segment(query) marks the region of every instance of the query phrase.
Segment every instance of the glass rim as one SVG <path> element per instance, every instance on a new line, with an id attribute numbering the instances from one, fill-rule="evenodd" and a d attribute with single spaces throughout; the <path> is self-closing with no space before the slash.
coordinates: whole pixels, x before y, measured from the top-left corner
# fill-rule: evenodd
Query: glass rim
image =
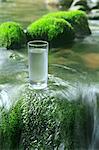
<path id="1" fill-rule="evenodd" d="M 32 40 L 34 41 L 29 41 L 28 44 L 28 46 L 37 46 L 35 47 L 40 46 L 48 46 L 48 42 L 47 41 L 39 40 Z"/>

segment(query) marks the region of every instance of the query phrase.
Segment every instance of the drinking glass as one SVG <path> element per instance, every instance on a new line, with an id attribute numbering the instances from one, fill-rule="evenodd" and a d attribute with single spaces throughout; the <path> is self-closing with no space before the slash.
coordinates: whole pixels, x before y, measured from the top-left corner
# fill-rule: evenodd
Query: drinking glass
<path id="1" fill-rule="evenodd" d="M 48 42 L 46 41 L 38 40 L 34 40 L 36 41 L 32 41 L 28 42 L 28 56 L 29 72 L 29 81 L 33 88 L 36 89 L 43 89 L 47 87 L 48 73 Z"/>

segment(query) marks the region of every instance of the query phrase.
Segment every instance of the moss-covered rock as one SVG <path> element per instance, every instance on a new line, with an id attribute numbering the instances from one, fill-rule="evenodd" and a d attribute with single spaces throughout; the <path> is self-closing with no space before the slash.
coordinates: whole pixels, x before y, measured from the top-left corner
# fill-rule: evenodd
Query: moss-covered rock
<path id="1" fill-rule="evenodd" d="M 92 112 L 90 111 L 90 107 L 82 100 L 82 96 L 81 95 L 77 95 L 77 97 L 73 96 L 72 98 L 72 91 L 73 91 L 70 84 L 68 84 L 64 80 L 51 76 L 53 77 L 49 77 L 49 88 L 46 90 L 33 90 L 30 86 L 30 85 L 25 88 L 23 93 L 18 101 L 12 107 L 9 111 L 4 111 L 0 109 L 0 149 L 9 150 L 13 149 L 30 150 L 57 150 L 55 149 L 61 150 L 59 149 L 67 150 L 88 149 L 92 136 L 93 127 L 92 124 Z M 69 90 L 69 94 L 67 94 L 68 92 Z M 73 97 L 75 97 L 74 101 Z"/>
<path id="2" fill-rule="evenodd" d="M 67 21 L 73 26 L 77 37 L 80 36 L 85 36 L 91 34 L 90 28 L 89 27 L 87 18 L 86 13 L 80 10 L 72 10 L 70 11 L 60 11 L 52 13 L 50 13 L 44 16 L 44 18 L 48 18 L 52 17 L 59 18 L 63 19 Z"/>
<path id="3" fill-rule="evenodd" d="M 48 150 L 61 149 L 61 148 L 65 150 L 78 149 L 87 149 L 88 143 L 88 129 L 90 128 L 87 122 L 89 118 L 89 114 L 87 110 L 85 105 L 80 103 L 80 102 L 75 101 L 71 101 L 71 102 L 65 99 L 61 99 L 54 97 L 50 96 L 51 92 L 50 94 L 43 93 L 45 92 L 36 92 L 30 89 L 27 89 L 24 95 L 23 99 L 23 103 L 22 107 L 23 111 L 22 115 L 23 121 L 23 136 L 22 134 L 24 149 L 31 149 Z"/>
<path id="4" fill-rule="evenodd" d="M 30 40 L 39 39 L 46 40 L 51 43 L 53 47 L 54 46 L 70 43 L 73 40 L 75 36 L 74 35 L 74 31 L 72 27 L 68 22 L 63 19 L 55 18 L 42 18 L 33 23 L 29 25 L 27 29 L 28 39 Z"/>
<path id="5" fill-rule="evenodd" d="M 25 36 L 24 32 L 22 28 L 18 23 L 14 22 L 4 22 L 6 23 L 2 23 L 0 26 L 0 47 L 6 47 L 8 49 L 15 49 L 19 48 L 24 44 L 25 40 Z"/>

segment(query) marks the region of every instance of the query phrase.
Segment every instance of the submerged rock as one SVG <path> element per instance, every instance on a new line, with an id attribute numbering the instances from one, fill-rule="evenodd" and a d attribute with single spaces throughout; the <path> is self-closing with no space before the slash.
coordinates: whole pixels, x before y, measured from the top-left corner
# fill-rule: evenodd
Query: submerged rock
<path id="1" fill-rule="evenodd" d="M 6 47 L 8 49 L 15 49 L 19 48 L 24 44 L 25 40 L 25 35 L 23 30 L 21 26 L 22 25 L 17 24 L 19 23 L 13 22 L 4 22 L 6 23 L 2 23 L 0 26 L 0 47 Z"/>
<path id="2" fill-rule="evenodd" d="M 72 42 L 75 36 L 74 37 L 74 32 L 73 28 L 70 23 L 69 23 L 65 20 L 61 18 L 49 17 L 45 18 L 42 18 L 38 20 L 35 22 L 34 22 L 28 26 L 27 30 L 28 40 L 32 40 L 37 39 L 47 40 L 53 47 L 59 46 L 64 44 L 68 44 L 68 43 Z"/>

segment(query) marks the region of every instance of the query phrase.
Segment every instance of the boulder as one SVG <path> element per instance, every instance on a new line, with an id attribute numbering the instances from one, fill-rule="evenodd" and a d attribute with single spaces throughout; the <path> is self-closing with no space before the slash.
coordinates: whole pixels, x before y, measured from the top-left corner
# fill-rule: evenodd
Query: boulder
<path id="1" fill-rule="evenodd" d="M 59 18 L 63 19 L 67 21 L 71 24 L 75 31 L 76 37 L 83 37 L 91 34 L 91 31 L 89 27 L 87 16 L 85 12 L 78 10 L 74 10 L 70 11 L 59 11 L 52 13 L 50 13 L 44 16 L 44 18 L 51 18 L 51 17 L 55 18 Z"/>
<path id="2" fill-rule="evenodd" d="M 72 27 L 70 23 L 69 23 L 65 20 L 61 18 L 49 17 L 51 18 L 46 17 L 48 18 L 42 18 L 34 22 L 28 26 L 27 30 L 27 34 L 28 40 L 35 40 L 33 39 L 40 40 L 45 40 L 51 43 L 49 44 L 53 46 L 53 47 L 60 46 L 64 44 L 66 45 L 67 44 L 73 41 L 75 36 L 74 33 L 73 27 Z"/>
<path id="3" fill-rule="evenodd" d="M 8 49 L 17 49 L 19 48 L 24 44 L 25 40 L 25 34 L 22 27 L 18 23 L 14 22 L 5 22 L 1 24 L 0 27 L 0 47 L 4 47 Z"/>

